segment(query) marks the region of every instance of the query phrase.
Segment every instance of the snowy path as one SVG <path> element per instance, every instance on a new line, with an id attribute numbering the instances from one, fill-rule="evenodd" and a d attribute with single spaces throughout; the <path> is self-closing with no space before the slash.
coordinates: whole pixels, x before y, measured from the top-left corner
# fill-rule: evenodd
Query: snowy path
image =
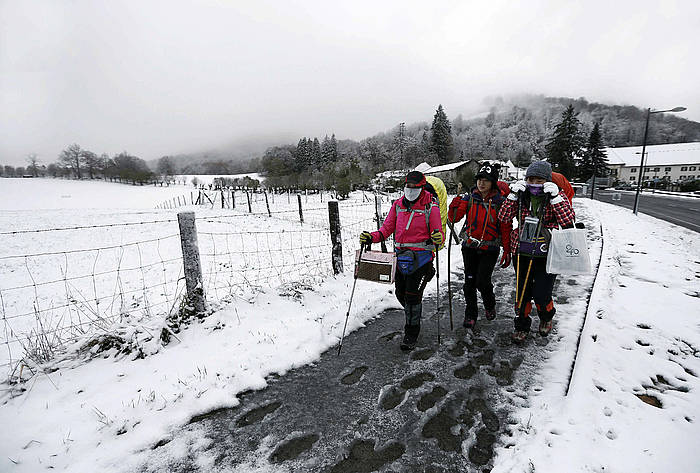
<path id="1" fill-rule="evenodd" d="M 452 277 L 456 331 L 450 332 L 446 308 L 443 304 L 442 345 L 437 347 L 434 285 L 424 304 L 423 328 L 418 349 L 409 355 L 398 350 L 404 312 L 391 308 L 346 339 L 340 358 L 333 349 L 326 351 L 316 363 L 295 369 L 283 376 L 269 378 L 266 389 L 239 394 L 240 406 L 219 410 L 198 416 L 179 431 L 157 443 L 140 466 L 142 471 L 319 471 L 342 472 L 395 471 L 480 471 L 491 466 L 495 447 L 510 448 L 514 432 L 530 429 L 526 422 L 512 414 L 529 405 L 528 392 L 540 390 L 534 380 L 545 359 L 563 345 L 575 345 L 594 275 L 558 280 L 556 289 L 558 313 L 554 332 L 546 339 L 533 334 L 523 348 L 512 345 L 509 338 L 512 328 L 513 272 L 511 268 L 494 272 L 499 317 L 490 323 L 481 316 L 475 334 L 461 328 L 463 310 L 461 258 L 458 247 L 453 247 Z M 597 264 L 600 247 L 599 226 L 583 213 L 578 218 L 587 223 L 593 263 Z M 558 362 L 559 370 L 569 369 L 573 358 L 573 350 Z M 440 294 L 446 296 L 445 279 Z"/>

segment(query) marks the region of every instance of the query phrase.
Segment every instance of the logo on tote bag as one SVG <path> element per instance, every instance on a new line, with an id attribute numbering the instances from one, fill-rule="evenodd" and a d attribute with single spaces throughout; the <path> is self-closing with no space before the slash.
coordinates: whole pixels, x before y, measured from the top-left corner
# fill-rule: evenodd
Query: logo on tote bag
<path id="1" fill-rule="evenodd" d="M 566 253 L 571 257 L 575 257 L 579 255 L 580 251 L 576 248 L 574 248 L 571 244 L 567 244 L 565 250 Z"/>

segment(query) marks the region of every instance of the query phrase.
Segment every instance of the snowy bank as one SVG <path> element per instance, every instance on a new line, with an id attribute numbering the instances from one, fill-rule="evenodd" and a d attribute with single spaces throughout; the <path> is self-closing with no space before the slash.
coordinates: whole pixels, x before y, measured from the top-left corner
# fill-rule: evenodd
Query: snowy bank
<path id="1" fill-rule="evenodd" d="M 576 346 L 562 344 L 540 372 L 536 390 L 529 392 L 530 406 L 517 413 L 522 426 L 508 446 L 499 449 L 492 472 L 700 472 L 694 450 L 700 441 L 700 405 L 697 394 L 700 389 L 700 234 L 645 215 L 635 216 L 628 210 L 608 204 L 580 199 L 577 204 L 586 205 L 601 218 L 604 236 L 603 254 L 581 339 L 576 366 L 568 396 L 563 395 L 569 370 L 554 371 L 549 368 L 574 351 Z"/>

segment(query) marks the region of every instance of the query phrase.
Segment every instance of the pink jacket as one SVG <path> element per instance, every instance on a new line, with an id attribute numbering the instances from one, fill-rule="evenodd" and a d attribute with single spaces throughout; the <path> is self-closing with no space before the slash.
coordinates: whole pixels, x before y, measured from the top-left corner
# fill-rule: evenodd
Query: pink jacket
<path id="1" fill-rule="evenodd" d="M 432 195 L 428 192 L 423 190 L 416 202 L 412 205 L 410 210 L 403 205 L 403 196 L 394 202 L 380 230 L 372 233 L 373 243 L 383 241 L 393 234 L 397 249 L 406 249 L 425 250 L 425 243 L 430 237 L 430 233 L 436 229 L 442 234 L 443 242 L 445 237 L 442 227 L 442 223 L 438 204 L 432 201 Z M 426 220 L 423 212 L 426 208 L 430 211 L 429 218 L 429 228 L 426 228 Z M 421 246 L 403 246 L 401 245 L 415 243 Z"/>

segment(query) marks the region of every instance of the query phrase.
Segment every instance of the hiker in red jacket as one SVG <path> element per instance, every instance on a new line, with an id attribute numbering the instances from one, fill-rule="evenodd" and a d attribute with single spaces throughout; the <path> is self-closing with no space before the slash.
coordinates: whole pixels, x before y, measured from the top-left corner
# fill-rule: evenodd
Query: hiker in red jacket
<path id="1" fill-rule="evenodd" d="M 423 292 L 427 283 L 436 274 L 432 262 L 435 250 L 444 240 L 444 236 L 438 203 L 434 201 L 432 195 L 424 188 L 427 182 L 423 174 L 417 171 L 410 171 L 405 179 L 404 196 L 394 202 L 381 228 L 374 232 L 363 231 L 360 237 L 361 244 L 365 244 L 384 241 L 393 234 L 397 256 L 397 269 L 395 275 L 396 297 L 404 308 L 406 318 L 404 336 L 401 346 L 402 351 L 415 348 L 420 330 Z"/>
<path id="2" fill-rule="evenodd" d="M 516 273 L 515 330 L 511 339 L 516 343 L 522 343 L 527 337 L 531 324 L 530 313 L 532 309 L 531 298 L 535 302 L 540 323 L 538 332 L 542 336 L 547 336 L 552 329 L 552 319 L 556 312 L 553 302 L 552 295 L 556 275 L 546 272 L 546 257 L 552 228 L 573 228 L 575 217 L 574 212 L 568 199 L 562 196 L 558 186 L 553 182 L 551 165 L 545 161 L 535 161 L 527 168 L 525 181 L 519 181 L 511 185 L 511 191 L 498 216 L 499 221 L 511 223 L 517 217 L 518 228 L 511 232 L 511 243 Z"/>
<path id="3" fill-rule="evenodd" d="M 450 204 L 448 212 L 448 221 L 455 223 L 466 215 L 465 223 L 460 234 L 465 275 L 465 282 L 463 288 L 465 299 L 465 315 L 463 326 L 469 329 L 474 329 L 478 315 L 476 290 L 480 291 L 486 318 L 492 321 L 496 316 L 496 300 L 491 279 L 502 244 L 504 249 L 500 262 L 502 267 L 507 267 L 511 263 L 510 240 L 511 222 L 498 222 L 498 213 L 505 199 L 501 193 L 498 184 L 499 165 L 495 164 L 485 163 L 476 174 L 476 185 L 470 192 L 455 197 Z"/>

